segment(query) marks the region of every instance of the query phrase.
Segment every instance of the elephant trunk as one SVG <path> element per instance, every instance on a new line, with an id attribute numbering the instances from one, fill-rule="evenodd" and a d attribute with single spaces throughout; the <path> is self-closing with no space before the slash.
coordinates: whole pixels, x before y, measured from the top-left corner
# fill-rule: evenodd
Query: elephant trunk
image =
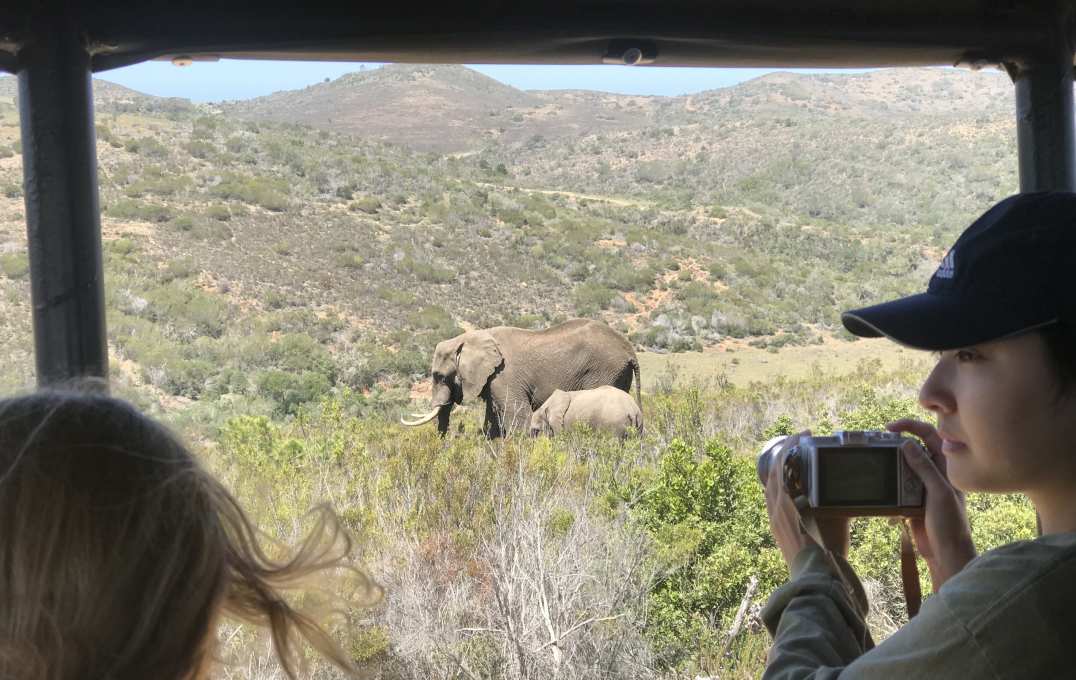
<path id="1" fill-rule="evenodd" d="M 438 427 L 438 432 L 442 437 L 446 436 L 449 425 L 450 414 L 452 410 L 452 403 L 439 408 L 437 412 Z"/>

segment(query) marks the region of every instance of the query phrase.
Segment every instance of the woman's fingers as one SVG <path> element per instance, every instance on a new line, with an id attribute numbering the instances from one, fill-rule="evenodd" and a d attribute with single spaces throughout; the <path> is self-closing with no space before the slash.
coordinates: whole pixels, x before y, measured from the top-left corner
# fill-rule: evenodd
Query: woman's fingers
<path id="1" fill-rule="evenodd" d="M 915 442 L 907 441 L 901 447 L 902 454 L 907 464 L 923 483 L 928 495 L 952 494 L 953 490 L 947 479 L 937 467 L 928 452 Z"/>
<path id="2" fill-rule="evenodd" d="M 926 445 L 929 451 L 933 454 L 941 452 L 942 441 L 934 426 L 923 421 L 909 418 L 904 418 L 886 424 L 886 429 L 892 432 L 908 432 L 920 438 Z"/>
<path id="3" fill-rule="evenodd" d="M 891 432 L 905 432 L 916 436 L 924 442 L 935 466 L 947 480 L 947 462 L 942 451 L 942 441 L 934 426 L 923 421 L 907 418 L 887 423 L 886 428 Z"/>
<path id="4" fill-rule="evenodd" d="M 976 555 L 969 525 L 965 515 L 962 495 L 954 489 L 926 451 L 915 442 L 906 442 L 900 448 L 907 464 L 922 481 L 926 492 L 925 517 L 912 519 L 911 526 L 917 549 L 929 565 L 935 591 Z"/>

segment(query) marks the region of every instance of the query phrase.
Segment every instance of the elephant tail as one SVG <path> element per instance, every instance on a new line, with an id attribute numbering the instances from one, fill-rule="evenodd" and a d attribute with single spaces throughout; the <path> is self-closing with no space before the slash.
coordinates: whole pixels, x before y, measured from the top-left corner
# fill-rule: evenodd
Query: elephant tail
<path id="1" fill-rule="evenodd" d="M 637 359 L 632 359 L 632 368 L 634 376 L 636 395 L 636 400 L 640 408 L 642 407 L 641 396 L 641 386 L 640 367 Z"/>

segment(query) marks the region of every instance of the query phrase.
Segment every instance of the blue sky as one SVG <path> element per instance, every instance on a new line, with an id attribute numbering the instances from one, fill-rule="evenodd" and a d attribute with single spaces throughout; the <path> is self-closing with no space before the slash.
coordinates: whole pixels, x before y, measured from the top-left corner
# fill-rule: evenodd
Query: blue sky
<path id="1" fill-rule="evenodd" d="M 181 97 L 200 102 L 245 99 L 287 89 L 297 89 L 361 69 L 359 63 L 220 60 L 216 62 L 196 62 L 190 66 L 178 67 L 166 61 L 153 61 L 102 73 L 97 76 L 151 95 Z M 521 89 L 588 89 L 628 94 L 677 95 L 730 86 L 780 69 L 682 68 L 631 67 L 603 65 L 561 66 L 477 65 L 472 68 L 500 81 Z M 380 64 L 367 64 L 365 68 L 376 68 Z M 800 69 L 799 72 L 824 72 Z"/>

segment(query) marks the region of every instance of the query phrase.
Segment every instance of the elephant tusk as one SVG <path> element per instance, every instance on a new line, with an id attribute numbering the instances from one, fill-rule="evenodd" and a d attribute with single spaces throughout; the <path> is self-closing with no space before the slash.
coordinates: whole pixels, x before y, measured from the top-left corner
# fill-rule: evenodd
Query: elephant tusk
<path id="1" fill-rule="evenodd" d="M 441 408 L 436 408 L 425 414 L 411 414 L 411 418 L 415 420 L 408 420 L 404 418 L 399 419 L 402 425 L 409 426 L 418 426 L 429 422 L 436 418 Z"/>

